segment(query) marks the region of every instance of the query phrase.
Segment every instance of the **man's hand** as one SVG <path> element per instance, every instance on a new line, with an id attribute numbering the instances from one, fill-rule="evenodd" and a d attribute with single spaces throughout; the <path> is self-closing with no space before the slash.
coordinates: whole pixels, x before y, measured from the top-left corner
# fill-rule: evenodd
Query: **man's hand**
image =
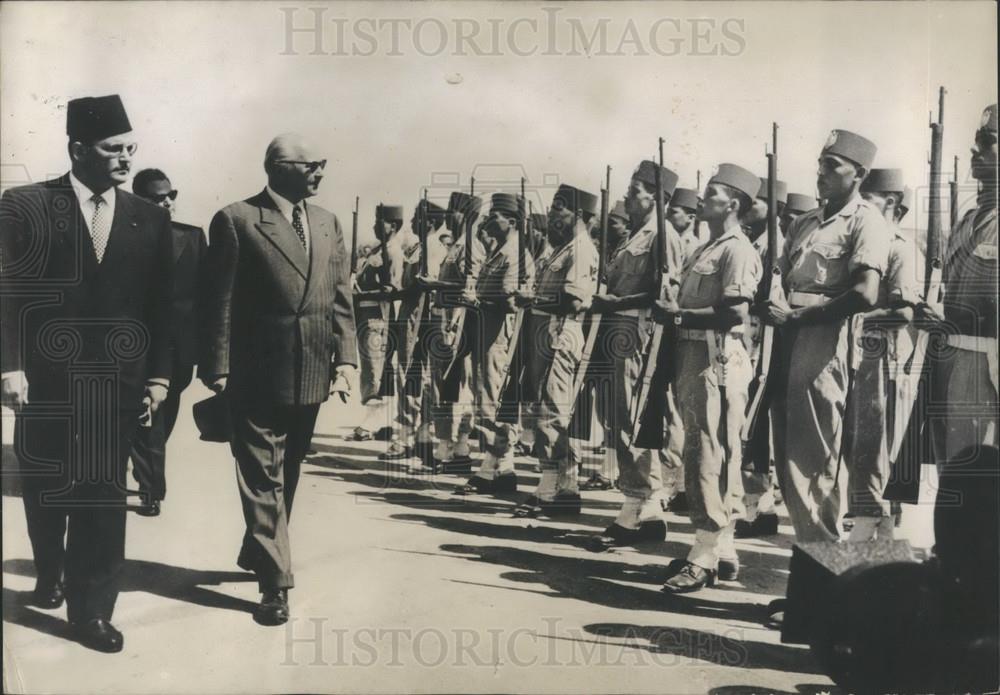
<path id="1" fill-rule="evenodd" d="M 350 365 L 340 365 L 332 369 L 331 379 L 330 396 L 339 396 L 341 402 L 346 404 L 352 391 L 351 383 L 354 375 L 354 368 Z"/>
<path id="2" fill-rule="evenodd" d="M 537 298 L 533 291 L 526 289 L 515 290 L 511 296 L 516 307 L 527 307 L 532 305 Z"/>
<path id="3" fill-rule="evenodd" d="M 672 298 L 655 300 L 651 310 L 652 317 L 656 322 L 664 324 L 674 322 L 674 317 L 682 311 L 676 301 Z"/>
<path id="4" fill-rule="evenodd" d="M 227 388 L 227 375 L 215 375 L 202 380 L 205 386 L 215 393 L 222 393 Z"/>
<path id="5" fill-rule="evenodd" d="M 590 308 L 593 313 L 611 313 L 615 311 L 615 298 L 613 295 L 601 294 L 595 294 L 592 299 L 591 306 Z"/>
<path id="6" fill-rule="evenodd" d="M 27 402 L 28 388 L 28 384 L 25 372 L 22 370 L 4 373 L 2 380 L 2 386 L 0 386 L 0 402 L 10 407 L 15 411 L 20 410 Z"/>
<path id="7" fill-rule="evenodd" d="M 157 382 L 147 382 L 145 386 L 145 394 L 142 402 L 143 408 L 143 412 L 140 418 L 141 424 L 148 426 L 153 416 L 167 396 L 169 388 L 164 384 Z"/>
<path id="8" fill-rule="evenodd" d="M 795 322 L 798 318 L 798 314 L 783 301 L 775 301 L 769 300 L 761 303 L 759 313 L 764 322 L 773 326 L 784 326 Z"/>
<path id="9" fill-rule="evenodd" d="M 945 322 L 943 311 L 943 305 L 939 304 L 933 304 L 922 302 L 915 307 L 913 323 L 918 327 L 925 330 L 933 330 L 937 328 Z"/>

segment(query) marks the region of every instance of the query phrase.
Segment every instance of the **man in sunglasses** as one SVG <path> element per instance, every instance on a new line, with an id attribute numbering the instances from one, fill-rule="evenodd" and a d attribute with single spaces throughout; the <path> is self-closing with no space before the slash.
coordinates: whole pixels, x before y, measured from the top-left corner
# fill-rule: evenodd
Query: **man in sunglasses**
<path id="1" fill-rule="evenodd" d="M 198 376 L 214 391 L 226 394 L 232 418 L 231 448 L 237 463 L 237 476 L 246 529 L 237 563 L 256 574 L 262 597 L 254 619 L 262 625 L 281 625 L 289 619 L 288 590 L 294 586 L 291 562 L 289 521 L 301 464 L 309 448 L 320 404 L 335 394 L 346 404 L 357 359 L 357 342 L 347 254 L 340 223 L 334 214 L 306 201 L 317 193 L 326 164 L 299 134 L 286 134 L 273 139 L 265 153 L 266 188 L 248 199 L 228 205 L 214 216 L 210 226 L 210 243 L 206 257 L 201 309 L 202 339 Z"/>
<path id="2" fill-rule="evenodd" d="M 134 476 L 139 486 L 141 505 L 136 512 L 144 516 L 158 516 L 166 493 L 165 470 L 166 443 L 176 423 L 181 395 L 192 379 L 197 350 L 197 305 L 199 266 L 208 246 L 202 228 L 171 220 L 172 236 L 172 258 L 174 265 L 174 330 L 172 336 L 172 373 L 167 397 L 147 427 L 140 427 L 132 444 L 131 456 Z M 142 198 L 165 209 L 173 219 L 176 206 L 177 191 L 163 171 L 152 168 L 138 171 L 132 181 L 133 192 Z"/>

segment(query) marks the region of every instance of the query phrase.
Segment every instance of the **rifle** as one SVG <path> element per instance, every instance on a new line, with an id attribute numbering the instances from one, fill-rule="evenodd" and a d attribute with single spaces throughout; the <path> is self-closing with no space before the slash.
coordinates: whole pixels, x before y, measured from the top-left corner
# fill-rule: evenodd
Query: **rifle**
<path id="1" fill-rule="evenodd" d="M 631 429 L 633 446 L 640 448 L 659 449 L 664 446 L 664 416 L 666 412 L 666 390 L 672 378 L 672 361 L 668 346 L 672 343 L 673 327 L 665 340 L 664 335 L 666 328 L 663 324 L 654 323 L 644 358 L 632 413 Z M 659 138 L 658 163 L 655 172 L 656 198 L 655 209 L 657 232 L 655 244 L 660 299 L 666 299 L 671 295 L 670 280 L 672 271 L 668 247 L 665 214 L 665 201 L 661 171 L 663 164 L 663 138 Z"/>
<path id="2" fill-rule="evenodd" d="M 358 226 L 359 204 L 359 196 L 356 196 L 354 209 L 352 212 L 352 240 L 350 262 L 350 275 L 353 279 L 357 272 L 358 254 L 357 244 L 358 246 Z"/>
<path id="3" fill-rule="evenodd" d="M 501 396 L 497 405 L 498 410 L 494 417 L 496 418 L 503 403 L 520 400 L 517 394 L 507 394 L 512 383 L 516 386 L 522 382 L 520 377 L 524 362 L 523 357 L 525 347 L 522 343 L 521 336 L 525 313 L 528 309 L 520 306 L 516 312 L 510 342 L 508 348 L 508 368 L 505 373 L 499 392 Z M 520 185 L 520 202 L 519 207 L 521 213 L 517 228 L 518 254 L 518 291 L 522 291 L 526 282 L 526 264 L 525 255 L 526 235 L 526 211 L 525 178 L 521 176 Z"/>
<path id="4" fill-rule="evenodd" d="M 920 465 L 931 461 L 932 443 L 926 410 L 929 402 L 930 386 L 930 370 L 925 367 L 930 338 L 929 331 L 919 329 L 915 338 L 913 353 L 896 376 L 889 459 L 891 468 L 890 478 L 883 495 L 886 500 L 915 503 L 919 500 Z M 940 299 L 940 287 L 943 262 L 941 254 L 941 157 L 943 146 L 943 118 L 945 89 L 942 85 L 939 90 L 939 107 L 937 123 L 930 114 L 931 142 L 927 233 L 924 275 L 924 298 L 927 303 L 938 303 Z"/>
<path id="5" fill-rule="evenodd" d="M 776 333 L 775 327 L 761 321 L 760 330 L 759 353 L 754 378 L 751 382 L 746 416 L 740 433 L 744 448 L 756 471 L 762 473 L 767 473 L 770 460 L 768 407 L 771 399 L 773 388 L 769 374 L 777 366 Z M 777 264 L 778 241 L 776 193 L 777 169 L 777 137 L 778 125 L 773 122 L 771 151 L 766 153 L 768 164 L 767 198 L 768 202 L 767 235 L 767 251 L 759 296 L 767 296 L 770 302 L 784 302 L 781 272 Z"/>
<path id="6" fill-rule="evenodd" d="M 949 185 L 950 189 L 950 223 L 949 227 L 952 231 L 956 228 L 958 221 L 959 206 L 958 195 L 958 165 L 959 159 L 956 154 L 953 161 L 953 178 Z"/>
<path id="7" fill-rule="evenodd" d="M 452 315 L 445 328 L 443 341 L 451 350 L 449 354 L 450 358 L 442 373 L 442 379 L 447 378 L 456 361 L 458 346 L 463 334 L 467 311 L 466 307 L 453 307 Z M 465 282 L 462 289 L 468 288 L 472 280 L 472 262 L 473 220 L 472 216 L 467 210 L 463 220 L 464 228 L 464 268 Z M 475 196 L 475 178 L 470 176 L 470 196 Z M 475 370 L 473 370 L 473 378 L 475 378 Z"/>
<path id="8" fill-rule="evenodd" d="M 382 237 L 380 246 L 380 250 L 382 261 L 382 265 L 380 272 L 381 280 L 383 287 L 391 286 L 391 274 L 390 261 L 387 247 L 388 239 L 385 230 L 383 211 L 383 205 L 379 203 L 376 209 L 376 227 Z"/>

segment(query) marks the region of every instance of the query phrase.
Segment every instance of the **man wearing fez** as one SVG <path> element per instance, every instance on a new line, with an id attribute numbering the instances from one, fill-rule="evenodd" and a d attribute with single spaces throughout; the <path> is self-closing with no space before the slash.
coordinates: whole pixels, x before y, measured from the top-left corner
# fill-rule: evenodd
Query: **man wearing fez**
<path id="1" fill-rule="evenodd" d="M 915 246 L 897 228 L 895 222 L 904 187 L 902 171 L 898 169 L 872 169 L 860 186 L 861 196 L 879 209 L 886 221 L 887 229 L 891 235 L 887 265 L 880 284 L 876 308 L 865 314 L 861 337 L 864 345 L 847 406 L 849 419 L 845 426 L 852 435 L 845 453 L 849 487 L 848 514 L 854 518 L 849 541 L 863 541 L 893 538 L 894 526 L 889 503 L 882 498 L 890 473 L 889 455 L 892 429 L 890 400 L 895 394 L 895 377 L 913 352 L 913 343 L 907 328 L 913 317 L 913 309 L 920 301 L 921 288 L 918 281 L 918 268 L 922 268 Z"/>
<path id="2" fill-rule="evenodd" d="M 237 464 L 237 478 L 246 527 L 237 563 L 256 574 L 262 597 L 254 618 L 261 624 L 274 625 L 286 622 L 289 614 L 287 591 L 294 586 L 290 552 L 289 521 L 301 463 L 308 449 L 320 404 L 335 393 L 346 403 L 357 355 L 348 262 L 340 223 L 334 214 L 305 201 L 317 193 L 326 162 L 298 134 L 284 134 L 271 141 L 263 159 L 268 184 L 259 194 L 221 209 L 211 221 L 202 309 L 203 339 L 199 376 L 211 390 L 227 394 L 233 425 L 230 445 Z"/>
<path id="3" fill-rule="evenodd" d="M 748 310 L 760 283 L 763 268 L 758 254 L 744 234 L 738 221 L 751 205 L 759 183 L 754 173 L 732 164 L 722 164 L 706 186 L 700 217 L 709 224 L 710 239 L 688 260 L 677 299 L 659 299 L 654 309 L 654 319 L 678 326 L 674 392 L 685 431 L 683 459 L 690 517 L 695 530 L 695 542 L 684 562 L 675 562 L 662 591 L 669 593 L 689 593 L 714 583 L 715 579 L 737 580 L 739 566 L 734 543 L 734 520 L 743 513 L 741 474 L 741 433 L 753 371 L 741 334 L 749 316 Z"/>
<path id="4" fill-rule="evenodd" d="M 556 192 L 549 212 L 548 229 L 554 243 L 551 257 L 539 276 L 534 291 L 528 289 L 518 294 L 517 302 L 530 305 L 532 314 L 530 344 L 533 358 L 531 362 L 534 374 L 527 376 L 530 383 L 537 386 L 537 414 L 535 420 L 534 452 L 541 466 L 541 479 L 532 496 L 516 508 L 515 517 L 578 515 L 581 510 L 576 464 L 570 453 L 570 424 L 575 402 L 573 387 L 584 345 L 583 320 L 596 289 L 598 268 L 598 252 L 591 239 L 591 231 L 598 221 L 599 199 L 593 194 L 563 183 Z M 544 374 L 534 369 L 541 364 Z"/>
<path id="5" fill-rule="evenodd" d="M 607 267 L 607 292 L 594 297 L 592 311 L 603 313 L 602 319 L 615 339 L 606 348 L 613 361 L 613 410 L 610 427 L 615 434 L 615 455 L 620 472 L 618 483 L 625 498 L 616 519 L 603 533 L 588 540 L 588 549 L 601 552 L 617 545 L 627 545 L 648 541 L 662 541 L 667 534 L 659 497 L 663 490 L 660 452 L 633 446 L 631 435 L 631 409 L 639 383 L 647 343 L 652 332 L 651 307 L 658 296 L 656 244 L 657 231 L 656 208 L 656 163 L 644 159 L 632 175 L 625 200 L 631 236 L 619 246 Z M 675 287 L 679 286 L 684 246 L 672 225 L 666 224 L 667 247 L 673 276 L 665 280 Z M 683 430 L 678 426 L 669 431 L 665 448 L 669 456 L 666 462 L 667 469 L 679 470 L 682 465 L 680 451 Z M 678 175 L 662 166 L 659 175 L 668 207 L 676 186 Z"/>
<path id="6" fill-rule="evenodd" d="M 814 209 L 818 206 L 818 201 L 814 196 L 797 193 L 788 193 L 785 204 L 782 208 L 778 219 L 779 223 L 779 230 L 782 234 L 786 234 L 790 228 L 791 224 L 801 215 Z"/>
<path id="7" fill-rule="evenodd" d="M 23 476 L 23 499 L 37 576 L 32 603 L 50 610 L 67 603 L 67 615 L 77 638 L 88 647 L 105 652 L 121 651 L 124 637 L 110 622 L 119 590 L 118 581 L 124 558 L 126 511 L 125 465 L 137 427 L 148 425 L 167 396 L 171 371 L 172 240 L 167 212 L 117 187 L 127 179 L 137 146 L 123 104 L 117 95 L 70 100 L 66 108 L 70 172 L 56 180 L 9 189 L 0 204 L 3 310 L 2 399 L 16 411 L 15 445 Z"/>
<path id="8" fill-rule="evenodd" d="M 182 392 L 190 384 L 197 359 L 197 308 L 199 265 L 208 248 L 202 228 L 173 220 L 177 194 L 166 174 L 157 169 L 144 169 L 136 174 L 132 182 L 133 193 L 167 210 L 171 217 L 172 241 L 172 257 L 174 264 L 174 331 L 172 337 L 172 372 L 168 394 L 149 427 L 139 428 L 131 451 L 134 476 L 139 486 L 142 503 L 138 513 L 145 516 L 157 516 L 166 493 L 165 466 L 166 445 L 175 425 Z"/>
<path id="9" fill-rule="evenodd" d="M 696 214 L 700 204 L 699 193 L 692 189 L 679 187 L 675 190 L 666 213 L 668 221 L 681 239 L 683 250 L 683 258 L 685 262 L 703 242 L 698 234 Z"/>
<path id="10" fill-rule="evenodd" d="M 381 205 L 381 222 L 377 218 L 374 224 L 374 233 L 378 243 L 364 259 L 360 259 L 356 277 L 355 298 L 358 344 L 360 360 L 360 397 L 364 412 L 363 422 L 353 431 L 353 439 L 357 441 L 369 440 L 386 428 L 390 428 L 388 402 L 394 392 L 392 361 L 393 351 L 390 342 L 390 324 L 394 314 L 392 302 L 378 294 L 398 290 L 403 284 L 404 254 L 398 237 L 403 221 L 403 207 L 395 205 Z M 383 245 L 389 265 L 388 274 L 384 270 Z"/>
<path id="11" fill-rule="evenodd" d="M 854 372 L 857 368 L 858 316 L 876 307 L 881 277 L 887 266 L 891 236 L 879 209 L 861 198 L 859 189 L 877 153 L 875 144 L 859 135 L 843 130 L 833 130 L 818 160 L 817 187 L 825 205 L 800 216 L 791 226 L 778 262 L 788 303 L 765 301 L 761 307 L 764 320 L 778 327 L 782 362 L 776 381 L 783 386 L 776 392 L 771 408 L 775 466 L 798 542 L 837 541 L 841 498 L 840 460 L 847 423 L 843 416 Z"/>

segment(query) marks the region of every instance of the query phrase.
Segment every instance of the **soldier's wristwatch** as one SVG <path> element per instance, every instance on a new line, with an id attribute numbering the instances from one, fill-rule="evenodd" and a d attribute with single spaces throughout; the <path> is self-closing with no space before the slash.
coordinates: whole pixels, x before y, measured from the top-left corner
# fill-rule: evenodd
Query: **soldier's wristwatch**
<path id="1" fill-rule="evenodd" d="M 682 317 L 680 313 L 678 313 L 674 315 L 674 325 L 677 326 L 681 326 L 682 321 Z"/>

